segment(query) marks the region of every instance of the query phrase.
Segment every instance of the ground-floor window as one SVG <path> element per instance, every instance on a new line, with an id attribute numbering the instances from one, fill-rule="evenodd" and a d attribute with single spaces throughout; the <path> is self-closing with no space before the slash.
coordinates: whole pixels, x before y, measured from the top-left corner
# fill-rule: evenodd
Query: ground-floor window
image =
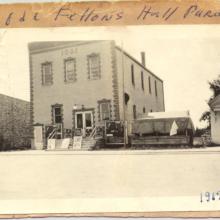
<path id="1" fill-rule="evenodd" d="M 58 124 L 63 123 L 63 106 L 60 104 L 56 104 L 52 106 L 52 120 L 53 124 Z"/>
<path id="2" fill-rule="evenodd" d="M 106 103 L 102 103 L 100 104 L 101 116 L 101 120 L 110 120 L 110 103 L 108 102 Z"/>
<path id="3" fill-rule="evenodd" d="M 99 110 L 98 108 L 99 113 L 99 117 L 100 121 L 109 120 L 111 120 L 111 101 L 109 100 L 104 99 L 99 101 L 98 100 L 99 108 L 98 106 Z"/>

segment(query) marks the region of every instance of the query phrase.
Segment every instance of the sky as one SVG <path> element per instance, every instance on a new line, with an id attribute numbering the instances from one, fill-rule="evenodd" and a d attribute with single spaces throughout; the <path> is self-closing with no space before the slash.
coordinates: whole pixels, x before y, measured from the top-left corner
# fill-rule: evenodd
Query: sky
<path id="1" fill-rule="evenodd" d="M 189 110 L 193 121 L 196 127 L 204 127 L 206 123 L 202 123 L 198 120 L 203 112 L 209 109 L 207 102 L 212 93 L 209 89 L 208 82 L 216 78 L 220 73 L 220 25 L 149 25 L 147 26 L 100 27 L 86 27 L 80 28 L 76 27 L 56 28 L 40 28 L 0 29 L 0 93 L 27 100 L 29 100 L 30 95 L 29 88 L 29 70 L 28 43 L 34 41 L 97 40 L 115 40 L 118 46 L 122 46 L 130 54 L 140 61 L 141 60 L 140 53 L 143 50 L 146 54 L 146 67 L 164 80 L 165 105 L 166 111 Z"/>

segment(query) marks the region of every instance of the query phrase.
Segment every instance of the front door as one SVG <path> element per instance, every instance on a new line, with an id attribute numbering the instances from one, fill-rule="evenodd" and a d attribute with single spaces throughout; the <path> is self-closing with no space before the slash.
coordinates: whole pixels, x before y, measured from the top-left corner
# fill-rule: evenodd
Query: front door
<path id="1" fill-rule="evenodd" d="M 84 136 L 91 131 L 92 131 L 93 123 L 93 116 L 92 111 L 79 111 L 81 112 L 76 112 L 75 115 L 75 128 L 80 129 L 82 129 L 83 133 L 83 137 Z"/>

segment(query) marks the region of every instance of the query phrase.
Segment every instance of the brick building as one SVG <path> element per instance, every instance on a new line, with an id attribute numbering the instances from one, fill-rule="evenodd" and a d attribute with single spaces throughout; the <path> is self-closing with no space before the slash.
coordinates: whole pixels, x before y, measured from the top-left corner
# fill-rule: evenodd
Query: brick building
<path id="1" fill-rule="evenodd" d="M 30 147 L 31 143 L 31 137 L 30 114 L 30 102 L 19 99 L 0 94 L 0 146 L 0 150 L 15 148 L 26 147 Z"/>
<path id="2" fill-rule="evenodd" d="M 153 111 L 165 111 L 164 100 L 163 81 L 149 70 L 145 66 L 145 58 L 143 52 L 141 57 L 142 62 L 138 61 L 122 49 L 115 45 L 115 41 L 75 41 L 71 42 L 34 42 L 29 44 L 30 68 L 31 90 L 31 119 L 33 124 L 39 123 L 44 125 L 58 123 L 62 123 L 64 128 L 71 129 L 79 128 L 86 129 L 91 129 L 95 126 L 102 125 L 105 120 L 125 120 L 130 122 L 141 114 Z"/>

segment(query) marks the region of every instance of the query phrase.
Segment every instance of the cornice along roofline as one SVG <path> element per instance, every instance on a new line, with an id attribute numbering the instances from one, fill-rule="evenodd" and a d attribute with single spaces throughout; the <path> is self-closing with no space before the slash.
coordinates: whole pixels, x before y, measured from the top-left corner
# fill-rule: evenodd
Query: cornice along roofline
<path id="1" fill-rule="evenodd" d="M 74 47 L 82 45 L 95 43 L 102 42 L 110 42 L 113 40 L 95 40 L 91 41 L 42 41 L 29 43 L 28 46 L 30 55 L 35 54 L 37 54 L 51 51 L 63 49 L 71 47 Z M 136 59 L 124 50 L 118 46 L 115 46 L 116 49 L 120 51 L 125 55 L 128 57 L 141 67 L 141 68 L 149 73 L 157 79 L 163 83 L 163 80 L 159 77 L 156 75 L 150 70 L 144 66 Z"/>
<path id="2" fill-rule="evenodd" d="M 95 40 L 93 41 L 48 41 L 32 42 L 28 44 L 29 52 L 31 54 L 35 54 L 47 52 L 57 50 L 63 49 L 71 47 L 74 47 L 82 45 L 96 43 L 100 42 L 104 42 L 104 40 Z"/>

